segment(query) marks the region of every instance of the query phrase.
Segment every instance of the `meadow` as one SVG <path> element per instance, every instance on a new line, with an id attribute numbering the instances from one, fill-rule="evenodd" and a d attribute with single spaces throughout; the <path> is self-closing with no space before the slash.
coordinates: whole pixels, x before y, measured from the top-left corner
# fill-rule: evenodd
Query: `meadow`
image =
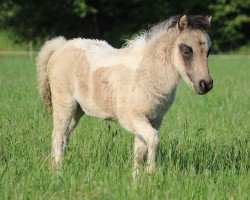
<path id="1" fill-rule="evenodd" d="M 153 176 L 142 171 L 141 176 L 133 182 L 131 174 L 132 164 L 133 136 L 127 132 L 114 122 L 100 120 L 92 117 L 84 116 L 77 127 L 71 135 L 66 155 L 63 160 L 63 169 L 59 171 L 50 170 L 50 149 L 52 125 L 52 118 L 44 109 L 38 95 L 36 79 L 35 59 L 23 56 L 0 56 L 0 199 L 157 199 L 250 199 L 250 162 L 249 158 L 250 146 L 250 56 L 221 56 L 209 57 L 210 73 L 214 80 L 214 87 L 210 93 L 202 96 L 196 95 L 182 80 L 178 88 L 175 102 L 165 117 L 160 130 L 161 139 L 159 151 L 157 171 Z"/>

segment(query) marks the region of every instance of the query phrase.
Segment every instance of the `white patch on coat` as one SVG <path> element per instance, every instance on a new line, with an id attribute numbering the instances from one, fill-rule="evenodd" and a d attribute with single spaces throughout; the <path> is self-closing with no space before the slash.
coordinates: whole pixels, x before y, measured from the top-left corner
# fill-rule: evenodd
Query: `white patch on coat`
<path id="1" fill-rule="evenodd" d="M 118 65 L 123 65 L 129 68 L 130 69 L 134 70 L 138 68 L 143 56 L 143 51 L 145 44 L 140 40 L 141 41 L 136 41 L 136 45 L 132 44 L 120 49 L 117 49 L 108 44 L 106 41 L 97 40 L 85 39 L 78 38 L 73 40 L 73 44 L 75 48 L 84 50 L 86 54 L 91 67 L 95 68 L 98 67 L 108 67 Z M 142 51 L 138 51 L 139 48 Z"/>

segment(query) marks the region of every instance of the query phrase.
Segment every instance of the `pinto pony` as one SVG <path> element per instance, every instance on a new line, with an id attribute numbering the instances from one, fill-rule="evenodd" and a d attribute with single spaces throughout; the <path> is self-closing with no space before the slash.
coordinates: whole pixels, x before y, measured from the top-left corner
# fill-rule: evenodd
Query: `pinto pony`
<path id="1" fill-rule="evenodd" d="M 67 145 L 67 138 L 78 122 L 81 116 L 85 114 L 105 119 L 114 119 L 128 131 L 134 134 L 134 157 L 133 178 L 138 174 L 138 166 L 144 161 L 144 157 L 148 156 L 146 166 L 149 173 L 155 172 L 155 163 L 156 151 L 159 141 L 158 130 L 164 115 L 174 101 L 177 83 L 181 77 L 195 91 L 199 94 L 204 94 L 211 90 L 213 83 L 208 71 L 207 60 L 211 47 L 211 43 L 207 31 L 210 27 L 211 17 L 203 16 L 184 15 L 170 17 L 169 19 L 154 26 L 150 30 L 130 41 L 122 48 L 118 49 L 114 48 L 104 41 L 78 38 L 67 41 L 62 37 L 55 38 L 45 43 L 38 56 L 37 63 L 39 90 L 43 103 L 48 110 L 52 111 L 53 117 L 52 148 L 52 159 L 54 164 L 58 165 Z"/>

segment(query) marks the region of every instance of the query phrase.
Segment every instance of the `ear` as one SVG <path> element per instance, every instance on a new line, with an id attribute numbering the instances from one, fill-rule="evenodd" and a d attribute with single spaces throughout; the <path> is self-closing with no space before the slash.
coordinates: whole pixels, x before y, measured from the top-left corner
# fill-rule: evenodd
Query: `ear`
<path id="1" fill-rule="evenodd" d="M 205 19 L 207 22 L 210 28 L 211 24 L 212 16 L 206 16 Z"/>
<path id="2" fill-rule="evenodd" d="M 188 27 L 188 17 L 185 15 L 184 15 L 180 17 L 178 21 L 178 28 L 181 32 L 182 31 Z"/>

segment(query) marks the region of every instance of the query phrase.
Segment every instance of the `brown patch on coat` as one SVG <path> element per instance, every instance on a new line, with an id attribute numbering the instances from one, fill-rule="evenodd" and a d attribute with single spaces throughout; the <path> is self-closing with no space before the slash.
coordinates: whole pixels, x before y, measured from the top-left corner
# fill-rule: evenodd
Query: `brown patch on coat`
<path id="1" fill-rule="evenodd" d="M 112 115 L 114 115 L 113 101 L 114 95 L 114 91 L 112 85 L 112 84 L 110 81 L 110 75 L 112 72 L 112 67 L 101 67 L 94 71 L 93 78 L 93 87 L 94 85 L 93 92 L 93 99 L 97 105 L 103 109 L 106 112 Z"/>
<path id="2" fill-rule="evenodd" d="M 89 77 L 90 65 L 87 59 L 85 51 L 77 49 L 75 53 L 75 59 L 77 62 L 76 64 L 78 65 L 76 69 L 76 75 L 78 82 L 78 88 L 81 93 L 85 95 L 83 96 L 87 96 L 87 94 L 89 90 L 89 84 L 88 86 L 89 80 L 88 82 Z"/>
<path id="3" fill-rule="evenodd" d="M 104 111 L 110 115 L 114 117 L 117 113 L 117 98 L 119 98 L 119 101 L 123 101 L 123 97 L 119 96 L 120 97 L 116 96 L 123 91 L 121 94 L 126 93 L 127 83 L 130 76 L 130 70 L 124 66 L 122 65 L 116 65 L 118 66 L 102 67 L 101 67 L 95 70 L 93 74 L 93 99 L 96 104 Z"/>

